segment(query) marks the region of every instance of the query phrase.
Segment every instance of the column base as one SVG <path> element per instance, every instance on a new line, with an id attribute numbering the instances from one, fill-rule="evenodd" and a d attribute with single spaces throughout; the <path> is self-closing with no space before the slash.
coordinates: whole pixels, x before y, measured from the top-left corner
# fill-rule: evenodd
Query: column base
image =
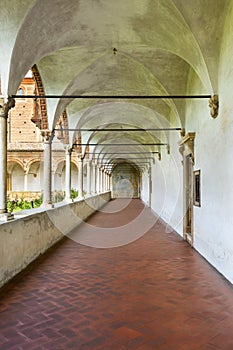
<path id="1" fill-rule="evenodd" d="M 0 216 L 0 221 L 6 222 L 10 221 L 14 219 L 14 214 L 12 213 L 1 213 Z"/>

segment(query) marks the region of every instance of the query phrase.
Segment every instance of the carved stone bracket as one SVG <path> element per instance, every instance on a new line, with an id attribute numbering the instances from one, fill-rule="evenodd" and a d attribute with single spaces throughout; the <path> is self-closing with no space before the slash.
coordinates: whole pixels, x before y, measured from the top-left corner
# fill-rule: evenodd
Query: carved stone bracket
<path id="1" fill-rule="evenodd" d="M 15 107 L 15 99 L 11 98 L 13 97 L 8 97 L 7 101 L 6 103 L 4 98 L 0 98 L 0 117 L 6 118 L 8 117 L 8 113 L 10 109 Z"/>
<path id="2" fill-rule="evenodd" d="M 41 134 L 43 138 L 43 141 L 49 143 L 47 142 L 51 142 L 54 136 L 54 134 L 49 130 L 41 130 Z"/>
<path id="3" fill-rule="evenodd" d="M 219 106 L 219 100 L 218 95 L 213 95 L 209 100 L 210 114 L 212 118 L 216 118 L 218 116 Z"/>
<path id="4" fill-rule="evenodd" d="M 193 165 L 194 163 L 194 146 L 195 132 L 191 132 L 193 133 L 187 133 L 179 142 L 179 151 L 182 156 L 186 154 L 186 155 L 190 154 L 192 159 Z"/>

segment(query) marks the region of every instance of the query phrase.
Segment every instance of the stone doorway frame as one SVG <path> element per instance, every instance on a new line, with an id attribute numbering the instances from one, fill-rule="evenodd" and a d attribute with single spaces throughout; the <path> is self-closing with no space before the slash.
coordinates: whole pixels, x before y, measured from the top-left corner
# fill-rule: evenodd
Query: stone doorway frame
<path id="1" fill-rule="evenodd" d="M 191 132 L 183 136 L 179 143 L 179 150 L 183 158 L 182 162 L 183 166 L 183 237 L 192 247 L 194 243 L 194 227 L 193 204 L 193 180 L 194 158 L 194 146 L 195 132 Z"/>

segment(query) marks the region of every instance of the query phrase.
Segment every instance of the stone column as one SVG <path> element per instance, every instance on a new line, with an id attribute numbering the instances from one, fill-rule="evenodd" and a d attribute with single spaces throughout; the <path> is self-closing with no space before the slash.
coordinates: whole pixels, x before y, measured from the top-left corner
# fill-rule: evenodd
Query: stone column
<path id="1" fill-rule="evenodd" d="M 99 180 L 100 180 L 99 185 L 99 193 L 102 193 L 103 191 L 103 171 L 100 167 L 99 169 L 100 174 L 99 177 L 100 175 Z"/>
<path id="2" fill-rule="evenodd" d="M 24 173 L 24 191 L 28 191 L 28 174 L 26 170 Z"/>
<path id="3" fill-rule="evenodd" d="M 92 183 L 93 194 L 96 194 L 97 190 L 96 189 L 96 185 L 97 181 L 96 176 L 96 171 L 97 165 L 94 163 L 92 167 L 93 170 L 92 175 L 92 180 L 93 178 Z"/>
<path id="4" fill-rule="evenodd" d="M 107 174 L 105 170 L 104 171 L 104 192 L 106 192 L 107 188 Z"/>
<path id="5" fill-rule="evenodd" d="M 91 182 L 92 180 L 91 175 L 92 165 L 90 160 L 88 160 L 87 165 L 87 195 L 91 195 Z"/>
<path id="6" fill-rule="evenodd" d="M 108 174 L 107 179 L 107 191 L 110 191 L 110 174 L 108 171 L 108 173 L 107 176 Z"/>
<path id="7" fill-rule="evenodd" d="M 98 165 L 96 165 L 96 189 L 97 193 L 100 193 L 100 170 Z"/>
<path id="8" fill-rule="evenodd" d="M 52 141 L 53 135 L 50 130 L 42 130 L 41 133 L 43 138 L 44 148 L 44 168 L 43 189 L 43 201 L 42 206 L 45 207 L 52 207 L 52 178 Z"/>
<path id="9" fill-rule="evenodd" d="M 179 142 L 179 151 L 182 155 L 183 173 L 183 237 L 192 247 L 194 240 L 194 231 L 193 208 L 193 177 L 194 155 L 194 148 L 195 132 L 190 132 L 185 135 L 181 135 L 182 139 Z"/>
<path id="10" fill-rule="evenodd" d="M 104 171 L 104 193 L 106 191 L 107 185 L 107 174 L 105 169 Z"/>
<path id="11" fill-rule="evenodd" d="M 65 201 L 68 202 L 72 202 L 71 193 L 71 162 L 72 146 L 71 148 L 68 144 L 65 148 L 66 152 L 66 172 L 65 193 L 66 193 L 65 197 Z"/>
<path id="12" fill-rule="evenodd" d="M 81 156 L 78 160 L 78 172 L 79 170 L 78 175 L 78 199 L 82 199 L 83 197 L 83 159 Z"/>
<path id="13" fill-rule="evenodd" d="M 148 196 L 149 194 L 148 202 L 148 206 L 151 207 L 151 199 L 152 189 L 152 185 L 151 170 L 151 165 L 149 165 L 148 170 L 148 193 L 149 191 Z"/>
<path id="14" fill-rule="evenodd" d="M 7 221 L 13 219 L 13 215 L 7 212 L 7 122 L 8 114 L 9 110 L 15 106 L 15 100 L 9 97 L 6 102 L 4 98 L 0 97 L 0 220 Z"/>

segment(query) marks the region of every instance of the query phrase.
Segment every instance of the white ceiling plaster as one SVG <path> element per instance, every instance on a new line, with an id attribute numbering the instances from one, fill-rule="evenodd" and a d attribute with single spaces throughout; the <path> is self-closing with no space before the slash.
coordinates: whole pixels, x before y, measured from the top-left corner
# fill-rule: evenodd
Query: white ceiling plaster
<path id="1" fill-rule="evenodd" d="M 24 76 L 33 65 L 37 64 L 42 78 L 46 94 L 131 95 L 165 95 L 186 94 L 191 76 L 199 80 L 202 87 L 202 93 L 211 94 L 218 91 L 218 78 L 217 71 L 226 16 L 231 0 L 86 0 L 2 0 L 0 16 L 0 64 L 1 82 L 3 93 L 14 94 Z M 155 127 L 167 124 L 178 127 L 184 124 L 186 105 L 186 100 L 151 100 L 63 99 L 47 100 L 50 129 L 54 128 L 59 117 L 66 107 L 70 127 L 83 126 L 90 128 L 101 125 L 120 124 L 141 127 Z M 113 140 L 111 132 L 93 136 L 92 140 L 99 142 L 103 137 L 107 140 Z M 151 134 L 134 134 L 133 139 L 138 142 L 151 139 Z M 122 132 L 122 137 L 133 137 Z M 85 140 L 91 135 L 82 134 Z M 112 53 L 115 46 L 117 54 Z M 154 139 L 159 136 L 153 134 Z"/>

